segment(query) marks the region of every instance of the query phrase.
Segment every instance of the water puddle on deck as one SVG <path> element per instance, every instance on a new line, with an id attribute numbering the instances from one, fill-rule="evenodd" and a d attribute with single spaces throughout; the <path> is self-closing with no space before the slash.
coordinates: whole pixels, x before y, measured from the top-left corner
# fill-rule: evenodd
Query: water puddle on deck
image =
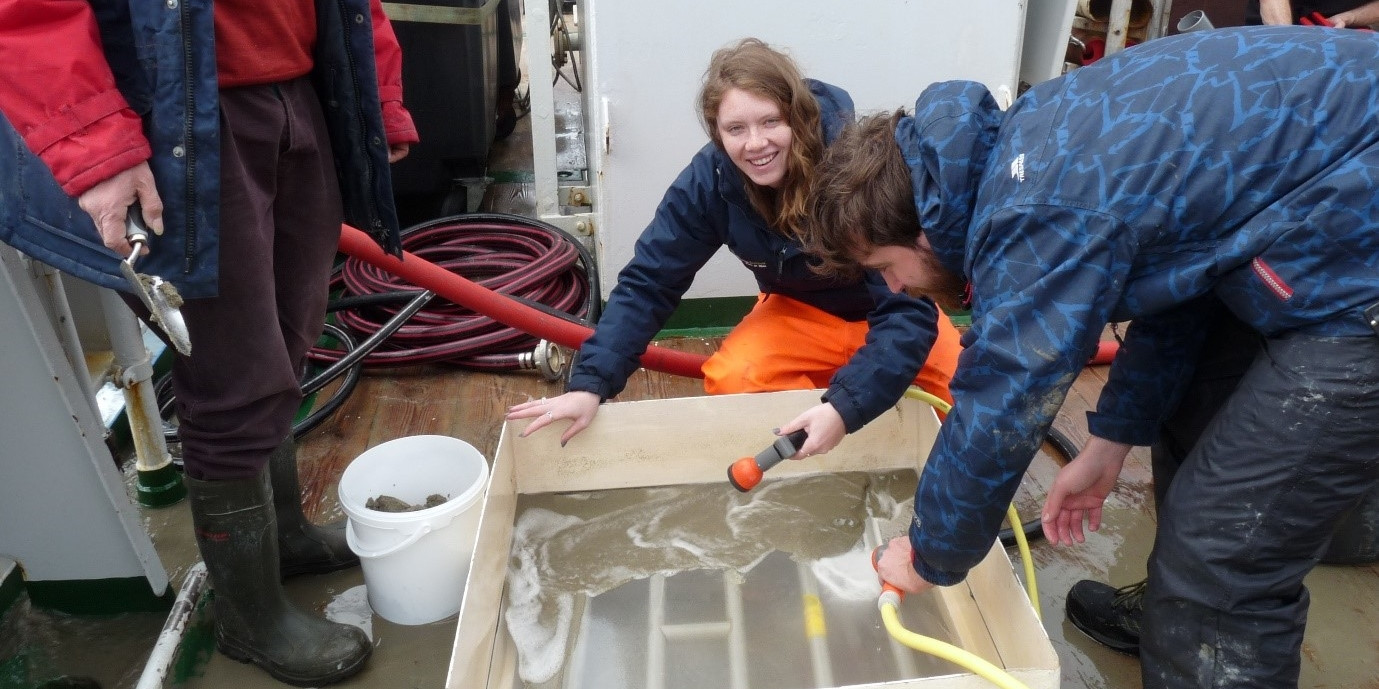
<path id="1" fill-rule="evenodd" d="M 955 666 L 891 642 L 875 606 L 879 588 L 869 555 L 878 542 L 902 533 L 909 520 L 916 477 L 912 470 L 888 473 L 847 473 L 767 481 L 746 495 L 722 484 L 521 496 L 510 558 L 505 623 L 518 651 L 517 674 L 528 689 L 731 687 L 830 687 L 952 674 Z M 915 632 L 952 643 L 950 624 L 931 596 L 909 596 L 902 605 L 902 621 Z"/>

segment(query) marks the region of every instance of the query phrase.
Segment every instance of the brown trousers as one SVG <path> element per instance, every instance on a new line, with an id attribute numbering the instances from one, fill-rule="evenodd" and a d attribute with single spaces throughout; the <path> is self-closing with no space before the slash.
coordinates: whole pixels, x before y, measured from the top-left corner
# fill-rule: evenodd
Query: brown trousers
<path id="1" fill-rule="evenodd" d="M 306 77 L 283 83 L 221 90 L 221 210 L 219 228 L 219 296 L 186 301 L 182 309 L 193 345 L 191 357 L 177 356 L 171 372 L 186 474 L 204 480 L 249 478 L 265 468 L 270 452 L 288 436 L 302 398 L 299 384 L 307 351 L 322 333 L 329 280 L 343 214 L 332 154 L 317 95 Z"/>

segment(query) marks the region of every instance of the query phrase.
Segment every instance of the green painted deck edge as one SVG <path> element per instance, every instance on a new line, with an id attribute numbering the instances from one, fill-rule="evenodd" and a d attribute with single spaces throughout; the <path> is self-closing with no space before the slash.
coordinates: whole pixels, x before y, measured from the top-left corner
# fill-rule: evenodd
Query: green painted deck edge
<path id="1" fill-rule="evenodd" d="M 749 297 L 732 297 L 693 299 L 684 300 L 663 327 L 662 331 L 658 333 L 657 339 L 672 337 L 713 337 L 725 334 L 733 328 L 751 309 L 756 301 L 756 296 Z"/>
<path id="2" fill-rule="evenodd" d="M 534 172 L 530 171 L 516 170 L 500 170 L 487 173 L 494 183 L 533 183 L 535 180 Z"/>
<path id="3" fill-rule="evenodd" d="M 673 337 L 713 337 L 725 335 L 752 309 L 756 302 L 756 296 L 690 299 L 682 302 L 658 334 L 657 339 Z M 965 310 L 960 312 L 946 311 L 955 327 L 964 328 L 971 326 L 971 311 Z"/>
<path id="4" fill-rule="evenodd" d="M 176 597 L 176 593 L 170 585 L 161 596 L 154 595 L 145 577 L 86 580 L 46 581 L 28 581 L 25 587 L 33 605 L 43 608 L 76 615 L 99 615 L 132 612 L 163 612 L 170 609 Z"/>

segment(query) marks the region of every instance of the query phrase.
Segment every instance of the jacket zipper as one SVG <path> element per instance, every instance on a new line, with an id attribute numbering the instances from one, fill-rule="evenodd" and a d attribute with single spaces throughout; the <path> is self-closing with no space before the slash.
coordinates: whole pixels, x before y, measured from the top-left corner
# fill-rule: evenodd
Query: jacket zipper
<path id="1" fill-rule="evenodd" d="M 1256 257 L 1251 260 L 1251 267 L 1256 276 L 1277 296 L 1282 300 L 1289 300 L 1294 292 L 1271 267 L 1261 258 Z"/>
<path id="2" fill-rule="evenodd" d="M 186 186 L 185 191 L 184 228 L 185 236 L 183 273 L 189 275 L 192 271 L 197 242 L 197 228 L 194 220 L 197 203 L 196 166 L 196 148 L 194 134 L 194 122 L 196 110 L 196 81 L 191 37 L 189 35 L 190 22 L 188 4 L 185 0 L 178 3 L 180 30 L 184 53 L 184 85 L 185 97 L 184 130 L 182 143 L 186 167 L 185 180 Z"/>

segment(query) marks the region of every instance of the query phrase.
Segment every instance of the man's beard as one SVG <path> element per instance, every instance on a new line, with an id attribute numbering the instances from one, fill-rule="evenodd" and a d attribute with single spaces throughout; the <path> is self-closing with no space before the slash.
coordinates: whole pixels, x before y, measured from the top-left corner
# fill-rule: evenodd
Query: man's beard
<path id="1" fill-rule="evenodd" d="M 943 309 L 950 312 L 959 312 L 968 309 L 967 292 L 968 282 L 964 277 L 947 269 L 939 260 L 930 246 L 922 244 L 916 248 L 921 270 L 930 278 L 923 286 L 907 287 L 906 292 L 913 296 L 930 298 Z"/>

